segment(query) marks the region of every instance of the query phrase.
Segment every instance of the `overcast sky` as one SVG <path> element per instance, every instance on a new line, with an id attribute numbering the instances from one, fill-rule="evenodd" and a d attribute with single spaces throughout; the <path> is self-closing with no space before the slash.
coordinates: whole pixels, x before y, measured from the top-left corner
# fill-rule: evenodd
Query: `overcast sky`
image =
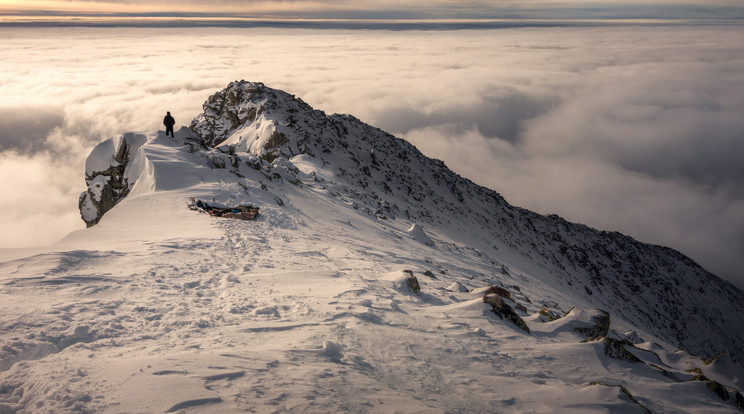
<path id="1" fill-rule="evenodd" d="M 1 247 L 14 247 L 51 242 L 82 226 L 76 200 L 85 187 L 83 161 L 94 145 L 108 136 L 126 131 L 159 129 L 164 111 L 171 110 L 180 125 L 189 124 L 207 97 L 233 80 L 254 80 L 293 93 L 320 110 L 350 114 L 412 142 L 427 155 L 444 160 L 451 169 L 504 195 L 510 203 L 545 214 L 556 213 L 572 221 L 625 233 L 643 241 L 675 247 L 717 274 L 744 286 L 744 89 L 744 33 L 739 25 L 524 28 L 489 30 L 323 30 L 259 28 L 71 28 L 0 27 L 0 195 Z"/>

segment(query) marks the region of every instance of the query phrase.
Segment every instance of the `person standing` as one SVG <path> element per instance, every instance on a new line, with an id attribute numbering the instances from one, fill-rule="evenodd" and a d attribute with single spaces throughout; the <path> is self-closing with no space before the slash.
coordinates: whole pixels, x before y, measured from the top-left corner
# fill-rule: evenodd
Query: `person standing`
<path id="1" fill-rule="evenodd" d="M 173 130 L 175 123 L 175 119 L 172 117 L 170 112 L 168 111 L 166 116 L 164 117 L 163 122 L 166 128 L 166 137 L 169 133 L 171 137 L 174 137 L 174 133 Z"/>

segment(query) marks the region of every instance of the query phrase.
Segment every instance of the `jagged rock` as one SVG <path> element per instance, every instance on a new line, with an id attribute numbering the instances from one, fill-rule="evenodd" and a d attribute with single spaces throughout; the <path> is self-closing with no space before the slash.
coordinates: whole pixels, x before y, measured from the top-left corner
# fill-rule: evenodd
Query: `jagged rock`
<path id="1" fill-rule="evenodd" d="M 428 246 L 434 246 L 434 242 L 428 237 L 421 226 L 417 224 L 413 224 L 406 232 L 415 240 L 420 243 L 424 244 Z"/>
<path id="2" fill-rule="evenodd" d="M 205 146 L 210 148 L 220 145 L 227 145 L 232 147 L 236 153 L 246 152 L 260 157 L 270 163 L 281 157 L 288 159 L 295 155 L 306 153 L 310 129 L 326 122 L 327 118 L 323 112 L 315 110 L 301 100 L 284 92 L 265 87 L 262 83 L 236 81 L 230 83 L 227 88 L 210 96 L 203 105 L 204 112 L 196 117 L 191 123 L 190 129 L 201 137 Z M 248 131 L 243 135 L 233 133 L 241 129 Z M 300 139 L 290 139 L 290 135 L 294 137 Z"/>
<path id="3" fill-rule="evenodd" d="M 549 309 L 546 307 L 542 307 L 540 311 L 538 312 L 542 317 L 542 322 L 547 322 L 545 321 L 551 322 L 561 318 L 562 316 L 554 311 Z"/>
<path id="4" fill-rule="evenodd" d="M 744 396 L 738 391 L 734 391 L 733 394 L 733 403 L 739 410 L 744 411 Z"/>
<path id="5" fill-rule="evenodd" d="M 502 287 L 493 285 L 494 286 L 491 286 L 486 290 L 484 294 L 487 295 L 491 294 L 495 294 L 507 299 L 512 299 L 511 296 L 510 292 L 506 289 Z"/>
<path id="6" fill-rule="evenodd" d="M 729 393 L 726 387 L 716 381 L 710 379 L 702 374 L 698 374 L 689 381 L 697 381 L 706 383 L 707 388 L 715 393 L 724 401 L 729 401 L 730 397 Z"/>
<path id="7" fill-rule="evenodd" d="M 622 336 L 623 336 L 625 340 L 633 344 L 637 344 L 645 342 L 643 338 L 636 332 L 634 330 L 630 330 L 625 332 Z"/>
<path id="8" fill-rule="evenodd" d="M 587 336 L 588 339 L 595 338 L 606 337 L 609 330 L 610 324 L 610 314 L 607 312 L 600 309 L 596 309 L 601 313 L 596 315 L 591 318 L 590 322 L 593 326 L 575 328 L 575 331 L 582 334 Z"/>
<path id="9" fill-rule="evenodd" d="M 606 337 L 604 339 L 604 351 L 605 355 L 615 359 L 623 360 L 631 362 L 642 362 L 642 361 L 626 349 L 626 346 L 633 346 L 628 343 L 622 340 L 618 340 Z"/>
<path id="10" fill-rule="evenodd" d="M 716 354 L 709 358 L 704 361 L 704 365 L 710 365 L 712 364 L 722 356 L 726 353 L 726 349 L 722 350 Z"/>
<path id="11" fill-rule="evenodd" d="M 513 323 L 518 327 L 528 333 L 530 333 L 530 329 L 521 317 L 515 313 L 513 309 L 502 299 L 502 297 L 496 294 L 487 294 L 483 296 L 483 301 L 491 306 L 496 314 L 500 317 Z"/>
<path id="12" fill-rule="evenodd" d="M 407 274 L 408 276 L 406 279 L 406 283 L 409 288 L 415 293 L 417 294 L 421 291 L 420 286 L 418 281 L 416 277 L 411 270 L 404 270 L 403 272 Z"/>
<path id="13" fill-rule="evenodd" d="M 202 137 L 206 146 L 213 147 L 223 142 L 231 132 L 245 122 L 253 122 L 259 112 L 263 110 L 263 106 L 259 104 L 265 86 L 261 83 L 253 83 L 246 85 L 234 82 L 225 89 L 210 96 L 203 105 L 203 114 L 199 115 L 190 125 L 190 129 Z M 254 103 L 254 106 L 245 106 L 249 102 Z"/>
<path id="14" fill-rule="evenodd" d="M 419 282 L 412 270 L 407 269 L 396 271 L 388 274 L 383 278 L 393 282 L 393 285 L 399 292 L 419 294 L 421 290 Z"/>
<path id="15" fill-rule="evenodd" d="M 97 145 L 86 160 L 86 182 L 88 189 L 79 196 L 79 208 L 83 219 L 88 228 L 98 223 L 104 214 L 112 208 L 128 194 L 134 184 L 134 177 L 128 176 L 127 169 L 131 162 L 137 149 L 148 140 L 144 135 L 129 133 L 123 135 L 110 138 Z"/>
<path id="16" fill-rule="evenodd" d="M 609 387 L 617 387 L 634 403 L 638 405 L 643 409 L 646 414 L 652 414 L 652 411 L 638 401 L 629 391 L 625 386 L 619 385 L 613 385 L 595 381 L 590 383 L 590 385 L 599 385 Z"/>
<path id="17" fill-rule="evenodd" d="M 468 288 L 463 285 L 459 282 L 454 282 L 446 288 L 448 290 L 454 292 L 469 292 Z"/>

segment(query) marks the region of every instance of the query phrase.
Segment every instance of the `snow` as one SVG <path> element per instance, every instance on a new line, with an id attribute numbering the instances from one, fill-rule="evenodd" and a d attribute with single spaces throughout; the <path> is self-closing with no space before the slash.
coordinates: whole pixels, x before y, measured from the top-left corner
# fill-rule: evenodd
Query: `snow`
<path id="1" fill-rule="evenodd" d="M 592 301 L 559 283 L 553 271 L 500 240 L 485 244 L 472 215 L 459 217 L 448 210 L 422 225 L 422 216 L 407 218 L 398 199 L 385 205 L 378 194 L 364 193 L 339 184 L 338 165 L 351 172 L 356 165 L 335 152 L 324 161 L 304 153 L 263 163 L 243 153 L 233 168 L 231 156 L 216 149 L 208 153 L 188 152 L 189 130 L 180 130 L 174 138 L 147 131 L 126 171 L 136 183 L 131 192 L 93 227 L 75 232 L 48 249 L 0 250 L 0 412 L 44 413 L 93 412 L 546 412 L 650 412 L 730 413 L 736 410 L 731 400 L 723 401 L 690 371 L 696 368 L 731 391 L 741 390 L 741 367 L 726 353 L 707 366 L 701 358 L 677 349 L 629 322 L 622 313 L 611 313 L 610 337 L 632 329 L 649 342 L 625 347 L 643 363 L 608 357 L 602 338 L 588 338 L 575 330 L 593 325 L 600 312 Z M 253 204 L 262 210 L 253 222 L 218 218 L 187 209 L 189 196 L 223 205 Z M 531 335 L 497 316 L 482 297 L 494 284 L 510 292 L 506 300 L 528 324 Z M 85 171 L 109 167 L 122 137 L 108 140 L 94 149 Z M 452 197 L 438 187 L 436 178 L 426 177 L 433 193 Z M 422 291 L 414 294 L 407 282 L 414 275 Z M 217 158 L 227 161 L 224 169 L 213 166 Z"/>
<path id="2" fill-rule="evenodd" d="M 427 236 L 423 229 L 420 225 L 414 223 L 406 232 L 415 240 L 420 243 L 430 246 L 434 246 L 434 242 Z"/>

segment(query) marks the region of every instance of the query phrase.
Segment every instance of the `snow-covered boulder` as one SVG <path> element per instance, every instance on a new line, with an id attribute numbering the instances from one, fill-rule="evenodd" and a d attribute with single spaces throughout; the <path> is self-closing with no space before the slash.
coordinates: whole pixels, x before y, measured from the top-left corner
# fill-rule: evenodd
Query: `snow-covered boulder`
<path id="1" fill-rule="evenodd" d="M 107 211 L 114 207 L 117 203 L 127 195 L 135 183 L 137 177 L 128 166 L 132 163 L 138 150 L 147 140 L 146 135 L 131 133 L 121 135 L 110 138 L 102 142 L 95 147 L 86 160 L 86 183 L 89 187 L 81 195 L 79 199 L 79 206 L 82 218 L 88 227 L 95 225 Z"/>
<path id="2" fill-rule="evenodd" d="M 418 280 L 411 270 L 403 270 L 390 273 L 385 276 L 384 279 L 391 281 L 396 289 L 403 292 L 411 292 L 418 294 L 421 289 Z"/>
<path id="3" fill-rule="evenodd" d="M 483 297 L 483 302 L 491 306 L 494 312 L 500 317 L 513 323 L 525 332 L 530 333 L 530 329 L 523 319 L 518 315 L 514 311 L 502 298 L 502 297 L 496 294 L 488 294 Z"/>
<path id="4" fill-rule="evenodd" d="M 428 246 L 434 246 L 434 242 L 428 237 L 421 226 L 417 224 L 413 224 L 406 232 L 415 240 L 420 243 L 424 244 Z"/>
<path id="5" fill-rule="evenodd" d="M 460 292 L 462 293 L 469 292 L 468 288 L 459 282 L 454 282 L 446 288 L 448 290 L 452 292 Z"/>

